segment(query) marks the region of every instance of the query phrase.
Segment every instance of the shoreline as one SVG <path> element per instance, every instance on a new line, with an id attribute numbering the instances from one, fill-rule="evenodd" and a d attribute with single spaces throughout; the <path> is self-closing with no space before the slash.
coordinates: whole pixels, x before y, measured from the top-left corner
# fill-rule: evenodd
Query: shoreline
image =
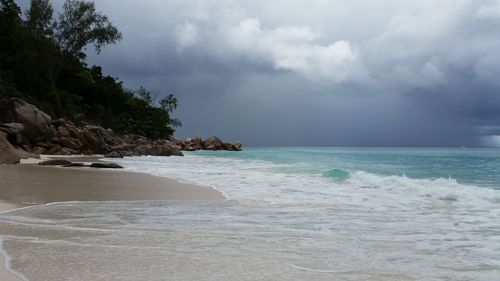
<path id="1" fill-rule="evenodd" d="M 103 170 L 88 168 L 68 168 L 36 165 L 39 159 L 27 161 L 18 165 L 0 165 L 0 214 L 31 205 L 37 205 L 60 202 L 89 201 L 146 201 L 150 200 L 173 201 L 207 201 L 222 202 L 228 199 L 221 193 L 212 187 L 187 184 L 170 178 L 153 176 L 145 173 L 139 173 L 122 170 Z M 25 281 L 22 277 L 12 271 L 8 267 L 8 257 L 0 247 L 0 281 Z M 84 162 L 89 161 L 97 162 L 99 157 L 87 157 L 76 156 L 63 158 Z"/>

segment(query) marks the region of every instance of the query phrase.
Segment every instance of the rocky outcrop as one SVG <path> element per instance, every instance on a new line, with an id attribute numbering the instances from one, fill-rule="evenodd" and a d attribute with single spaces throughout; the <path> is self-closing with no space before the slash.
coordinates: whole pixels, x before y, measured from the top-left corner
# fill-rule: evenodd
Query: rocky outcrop
<path id="1" fill-rule="evenodd" d="M 16 150 L 14 146 L 9 142 L 7 138 L 7 134 L 4 132 L 0 132 L 0 164 L 16 164 L 20 162 L 20 158 L 16 152 Z"/>
<path id="2" fill-rule="evenodd" d="M 240 141 L 236 141 L 233 145 L 234 149 L 237 151 L 241 151 L 242 149 L 242 143 L 241 145 Z"/>
<path id="3" fill-rule="evenodd" d="M 24 129 L 25 128 L 23 124 L 19 123 L 6 123 L 0 125 L 0 131 L 6 133 L 7 137 L 7 138 L 10 142 L 11 143 L 15 145 L 22 145 L 23 141 L 23 137 L 21 133 Z"/>
<path id="4" fill-rule="evenodd" d="M 38 142 L 50 139 L 55 133 L 54 129 L 51 125 L 52 121 L 51 117 L 34 106 L 21 99 L 15 98 L 11 98 L 7 104 L 5 104 L 1 110 L 6 111 L 1 115 L 10 120 L 3 120 L 5 123 L 10 124 L 14 123 L 21 124 L 23 128 L 19 133 L 30 142 Z M 4 123 L 3 126 L 7 126 Z"/>
<path id="5" fill-rule="evenodd" d="M 51 117 L 30 104 L 20 99 L 14 98 L 0 104 L 0 163 L 18 163 L 20 158 L 34 157 L 41 154 L 62 155 L 83 154 L 87 155 L 94 154 L 102 154 L 110 158 L 120 158 L 130 156 L 148 155 L 157 156 L 183 156 L 182 151 L 211 150 L 217 150 L 240 151 L 242 147 L 240 143 L 225 143 L 219 138 L 214 136 L 204 140 L 199 136 L 183 140 L 172 138 L 160 140 L 151 140 L 145 137 L 131 134 L 119 135 L 108 129 L 99 126 L 82 123 L 78 125 L 68 120 L 60 119 L 52 121 Z"/>
<path id="6" fill-rule="evenodd" d="M 116 151 L 113 151 L 104 155 L 105 158 L 123 158 L 123 154 L 122 156 L 120 153 Z"/>
<path id="7" fill-rule="evenodd" d="M 13 135 L 21 133 L 25 128 L 25 126 L 21 123 L 5 123 L 0 125 L 0 131 L 3 131 L 9 134 L 13 134 Z"/>
<path id="8" fill-rule="evenodd" d="M 209 150 L 221 150 L 223 147 L 223 142 L 217 137 L 214 136 L 209 138 L 204 141 L 204 149 Z"/>
<path id="9" fill-rule="evenodd" d="M 181 147 L 181 149 L 185 151 L 208 150 L 217 150 L 238 151 L 242 151 L 242 144 L 238 141 L 232 144 L 230 143 L 225 143 L 219 138 L 214 136 L 203 140 L 198 136 L 194 138 L 188 138 L 184 141 L 180 140 L 175 140 L 176 144 Z"/>

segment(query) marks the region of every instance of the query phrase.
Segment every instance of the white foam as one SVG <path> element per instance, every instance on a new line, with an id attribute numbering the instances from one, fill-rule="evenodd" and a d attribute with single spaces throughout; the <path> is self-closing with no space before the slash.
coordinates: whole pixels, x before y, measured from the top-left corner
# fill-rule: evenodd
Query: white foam
<path id="1" fill-rule="evenodd" d="M 298 174 L 279 172 L 295 164 L 277 164 L 265 161 L 255 160 L 245 160 L 195 155 L 189 154 L 182 158 L 156 157 L 135 157 L 118 160 L 127 170 L 147 173 L 159 176 L 170 177 L 185 182 L 211 186 L 222 192 L 226 197 L 243 202 L 258 201 L 272 203 L 316 203 L 371 204 L 381 206 L 386 201 L 392 206 L 399 202 L 401 206 L 414 203 L 417 201 L 431 203 L 435 200 L 439 200 L 457 204 L 463 204 L 470 207 L 494 204 L 498 206 L 500 202 L 500 191 L 468 185 L 461 184 L 453 179 L 412 179 L 405 176 L 384 176 L 358 171 L 351 172 L 350 178 L 343 182 L 336 182 L 319 174 Z"/>

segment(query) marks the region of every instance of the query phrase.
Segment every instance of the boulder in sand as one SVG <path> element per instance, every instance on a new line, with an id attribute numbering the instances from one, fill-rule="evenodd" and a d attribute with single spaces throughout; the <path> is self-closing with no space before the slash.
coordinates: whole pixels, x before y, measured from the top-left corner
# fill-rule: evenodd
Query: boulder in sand
<path id="1" fill-rule="evenodd" d="M 19 99 L 15 98 L 11 99 L 13 112 L 13 121 L 23 124 L 25 128 L 21 132 L 30 142 L 34 143 L 47 140 L 51 138 L 55 135 L 55 131 L 51 124 L 52 120 L 51 117 L 33 105 L 26 102 L 26 101 Z"/>
<path id="2" fill-rule="evenodd" d="M 69 163 L 71 164 L 63 165 L 63 167 L 85 167 L 87 166 L 83 163 Z"/>
<path id="3" fill-rule="evenodd" d="M 89 166 L 92 168 L 99 168 L 116 169 L 123 169 L 123 167 L 115 163 L 107 162 L 104 162 L 100 163 L 93 163 Z"/>
<path id="4" fill-rule="evenodd" d="M 0 131 L 6 132 L 8 134 L 17 134 L 22 132 L 25 128 L 25 126 L 21 123 L 3 123 L 5 124 L 0 124 Z"/>
<path id="5" fill-rule="evenodd" d="M 66 160 L 62 159 L 56 159 L 52 160 L 49 160 L 38 163 L 38 165 L 47 166 L 62 166 L 71 164 L 71 161 Z"/>
<path id="6" fill-rule="evenodd" d="M 20 162 L 20 158 L 14 146 L 11 145 L 7 138 L 7 134 L 3 132 L 0 132 L 0 164 L 16 164 Z"/>
<path id="7" fill-rule="evenodd" d="M 62 166 L 71 164 L 71 162 L 67 160 L 59 159 L 55 159 L 53 160 L 49 160 L 40 162 L 39 165 L 48 166 Z"/>

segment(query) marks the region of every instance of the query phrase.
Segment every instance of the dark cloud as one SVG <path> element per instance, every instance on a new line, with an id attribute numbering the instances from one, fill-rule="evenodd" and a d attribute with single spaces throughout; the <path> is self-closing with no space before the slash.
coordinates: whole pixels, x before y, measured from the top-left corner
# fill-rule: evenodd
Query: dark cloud
<path id="1" fill-rule="evenodd" d="M 117 45 L 108 47 L 99 56 L 89 50 L 88 63 L 102 65 L 107 73 L 121 78 L 127 87 L 134 88 L 143 85 L 161 94 L 176 94 L 181 104 L 175 115 L 183 121 L 184 127 L 178 130 L 178 135 L 184 137 L 199 133 L 204 136 L 216 134 L 228 139 L 241 139 L 244 143 L 254 145 L 441 146 L 498 145 L 500 92 L 500 1 L 494 0 L 430 0 L 408 1 L 386 0 L 373 2 L 361 1 L 289 1 L 173 0 L 123 1 L 96 1 L 97 7 L 111 18 L 124 34 L 124 40 Z M 53 1 L 57 11 L 63 1 Z"/>

